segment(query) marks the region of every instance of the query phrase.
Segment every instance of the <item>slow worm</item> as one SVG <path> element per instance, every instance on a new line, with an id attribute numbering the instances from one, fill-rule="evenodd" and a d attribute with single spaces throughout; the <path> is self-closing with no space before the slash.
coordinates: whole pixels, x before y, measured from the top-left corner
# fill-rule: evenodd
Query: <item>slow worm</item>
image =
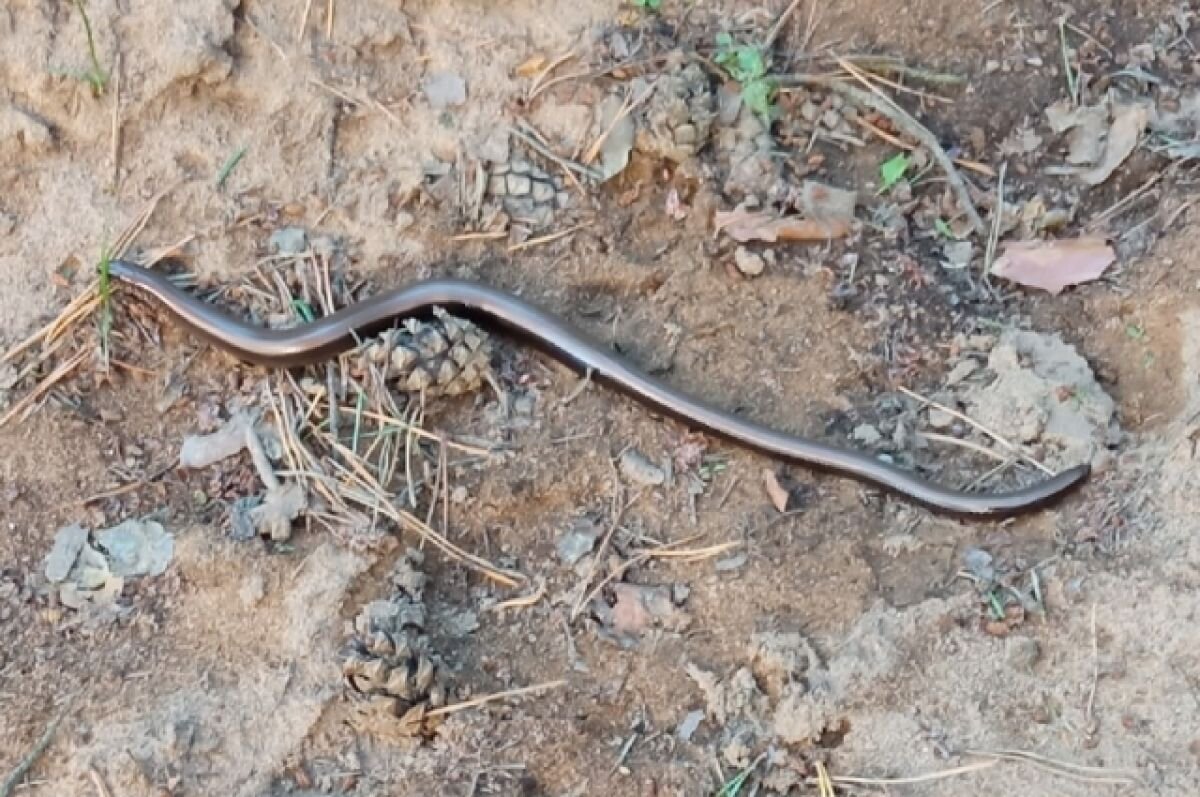
<path id="1" fill-rule="evenodd" d="M 1001 518 L 1045 507 L 1082 483 L 1089 475 L 1089 465 L 1077 466 L 1023 489 L 1007 492 L 967 492 L 940 486 L 868 454 L 834 446 L 766 427 L 691 397 L 638 370 L 620 356 L 588 338 L 558 318 L 510 294 L 475 282 L 437 278 L 381 293 L 308 324 L 285 330 L 264 329 L 241 321 L 173 285 L 164 275 L 117 259 L 109 264 L 110 276 L 156 301 L 192 332 L 243 361 L 274 368 L 292 368 L 320 362 L 356 346 L 360 340 L 393 326 L 397 319 L 428 314 L 435 306 L 498 328 L 525 341 L 645 405 L 690 426 L 772 456 L 858 479 L 940 512 L 967 517 Z"/>

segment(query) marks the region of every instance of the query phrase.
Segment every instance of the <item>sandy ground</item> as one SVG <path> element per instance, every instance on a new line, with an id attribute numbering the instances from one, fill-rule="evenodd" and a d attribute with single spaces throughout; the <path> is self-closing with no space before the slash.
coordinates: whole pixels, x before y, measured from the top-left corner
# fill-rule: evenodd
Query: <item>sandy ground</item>
<path id="1" fill-rule="evenodd" d="M 336 243 L 346 263 L 382 287 L 440 273 L 476 277 L 535 299 L 680 387 L 779 427 L 846 445 L 871 442 L 864 425 L 890 432 L 885 395 L 906 384 L 937 393 L 960 358 L 955 336 L 1017 326 L 1060 337 L 1079 351 L 1113 401 L 1118 434 L 1098 476 L 1064 504 L 1008 523 L 968 523 L 942 518 L 855 485 L 710 442 L 724 466 L 690 503 L 686 478 L 640 486 L 612 465 L 629 447 L 662 464 L 687 445 L 686 431 L 508 342 L 499 353 L 520 412 L 501 424 L 494 398 L 452 401 L 431 411 L 436 428 L 512 445 L 510 457 L 453 468 L 450 526 L 460 546 L 513 564 L 547 590 L 530 608 L 490 610 L 516 595 L 427 550 L 426 628 L 449 673 L 452 702 L 565 678 L 555 691 L 453 713 L 425 740 L 354 723 L 337 656 L 360 607 L 389 593 L 388 575 L 404 548 L 360 548 L 312 524 L 283 546 L 231 540 L 223 512 L 192 499 L 213 486 L 203 473 L 174 472 L 112 498 L 88 498 L 161 471 L 231 395 L 251 396 L 264 377 L 162 326 L 159 349 L 138 349 L 133 316 L 120 315 L 115 338 L 138 367 L 104 376 L 85 366 L 30 418 L 0 428 L 0 773 L 16 765 L 60 711 L 64 722 L 15 795 L 709 795 L 753 763 L 743 794 L 814 794 L 818 763 L 834 776 L 869 779 L 844 793 L 1085 795 L 1200 794 L 1200 539 L 1194 519 L 1196 415 L 1200 415 L 1200 266 L 1185 174 L 1175 174 L 1107 230 L 1119 238 L 1149 217 L 1155 236 L 1125 236 L 1116 275 L 1056 297 L 1022 293 L 989 303 L 936 263 L 924 241 L 878 241 L 872 182 L 890 148 L 819 145 L 818 179 L 860 190 L 868 232 L 826 246 L 777 245 L 762 277 L 746 279 L 712 231 L 712 211 L 736 204 L 719 189 L 727 163 L 706 151 L 692 173 L 638 160 L 611 183 L 577 192 L 536 235 L 587 225 L 552 243 L 509 251 L 514 238 L 458 240 L 485 227 L 445 194 L 445 183 L 511 146 L 496 130 L 525 118 L 561 153 L 582 152 L 594 138 L 593 107 L 624 84 L 593 67 L 711 41 L 718 29 L 767 30 L 786 4 L 698 3 L 649 16 L 612 1 L 315 2 L 278 2 L 94 0 L 86 4 L 99 60 L 112 75 L 100 98 L 77 76 L 91 67 L 82 19 L 73 3 L 11 0 L 0 12 L 0 345 L 20 342 L 83 290 L 98 252 L 164 191 L 133 252 L 173 247 L 206 285 L 245 278 L 288 225 Z M 1035 2 L 983 3 L 846 1 L 815 14 L 810 46 L 901 55 L 913 63 L 970 76 L 950 106 L 924 106 L 919 114 L 944 141 L 984 140 L 971 157 L 998 164 L 1002 142 L 1064 93 L 1056 9 Z M 579 523 L 606 531 L 616 502 L 637 496 L 621 516 L 613 556 L 629 556 L 648 541 L 740 542 L 739 558 L 647 562 L 624 573 L 622 583 L 666 586 L 681 601 L 634 641 L 616 639 L 602 616 L 566 623 L 587 565 L 565 565 L 556 546 Z M 58 528 L 76 522 L 95 529 L 153 515 L 176 539 L 168 572 L 125 584 L 119 612 L 81 613 L 60 604 L 42 569 Z M 1079 12 L 1072 22 L 1120 57 L 1191 17 L 1169 2 L 1112 2 Z M 979 591 L 959 574 L 978 548 L 1011 584 L 1036 584 L 1044 611 L 989 629 Z M 1078 202 L 1080 220 L 1096 216 L 1165 166 L 1142 151 Z M 1015 159 L 1010 178 L 1020 196 L 1071 194 L 1065 183 Z M 529 61 L 575 52 L 553 75 L 575 75 L 530 99 Z M 446 72 L 465 82 L 463 103 L 434 108 L 427 87 Z M 781 518 L 763 489 L 764 468 L 793 490 L 793 513 Z M 809 14 L 803 2 L 782 32 L 785 52 L 798 58 Z M 915 458 L 937 478 L 959 477 L 960 461 L 924 452 Z M 1194 81 L 1192 58 L 1152 64 L 1183 87 Z M 851 252 L 860 255 L 853 300 L 835 300 Z M 157 410 L 168 375 L 182 373 L 185 399 Z M 669 213 L 671 191 L 687 196 L 686 218 Z"/>

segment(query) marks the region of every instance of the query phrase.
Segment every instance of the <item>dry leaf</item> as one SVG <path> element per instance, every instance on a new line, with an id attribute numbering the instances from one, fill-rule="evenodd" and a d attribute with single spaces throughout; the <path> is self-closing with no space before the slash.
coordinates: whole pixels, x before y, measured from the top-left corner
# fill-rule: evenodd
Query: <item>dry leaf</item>
<path id="1" fill-rule="evenodd" d="M 532 77 L 539 73 L 544 67 L 546 63 L 546 57 L 538 55 L 528 59 L 516 67 L 515 74 L 519 77 Z"/>
<path id="2" fill-rule="evenodd" d="M 825 222 L 848 225 L 852 223 L 857 202 L 857 192 L 831 186 L 812 180 L 804 180 L 801 185 L 795 199 L 796 207 L 807 217 Z"/>
<path id="3" fill-rule="evenodd" d="M 1033 288 L 1039 288 L 1056 295 L 1066 287 L 1097 279 L 1117 259 L 1114 250 L 1102 237 L 1085 237 L 1069 240 L 1015 242 L 1006 245 L 1003 253 L 993 264 L 991 271 L 993 275 Z"/>
<path id="4" fill-rule="evenodd" d="M 1132 152 L 1136 146 L 1149 120 L 1150 108 L 1143 104 L 1136 104 L 1115 110 L 1113 122 L 1109 130 L 1103 156 L 1099 163 L 1095 168 L 1081 174 L 1080 178 L 1087 184 L 1095 186 L 1107 180 Z"/>
<path id="5" fill-rule="evenodd" d="M 763 469 L 763 479 L 764 487 L 772 503 L 778 512 L 782 513 L 786 512 L 789 499 L 789 493 L 780 484 L 774 472 L 769 469 Z"/>
<path id="6" fill-rule="evenodd" d="M 802 242 L 807 241 L 821 241 L 844 237 L 851 231 L 849 222 L 836 220 L 820 221 L 795 217 L 776 217 L 769 213 L 749 211 L 740 206 L 732 211 L 718 211 L 714 218 L 716 231 L 725 233 L 738 242 L 759 241 L 771 242 L 782 241 Z"/>
<path id="7" fill-rule="evenodd" d="M 690 624 L 691 618 L 673 603 L 671 589 L 666 586 L 648 586 L 623 583 L 613 585 L 615 599 L 610 618 L 610 629 L 619 634 L 633 636 L 642 634 L 654 628 L 661 628 L 674 632 L 685 630 Z"/>

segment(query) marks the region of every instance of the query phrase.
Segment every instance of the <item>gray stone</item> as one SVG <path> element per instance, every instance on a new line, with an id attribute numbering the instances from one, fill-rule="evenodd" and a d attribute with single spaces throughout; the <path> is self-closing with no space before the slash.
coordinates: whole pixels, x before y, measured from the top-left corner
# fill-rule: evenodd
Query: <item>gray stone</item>
<path id="1" fill-rule="evenodd" d="M 508 194 L 514 196 L 524 196 L 529 194 L 532 188 L 532 180 L 528 177 L 517 173 L 506 176 Z"/>
<path id="2" fill-rule="evenodd" d="M 689 124 L 685 124 L 678 127 L 674 130 L 674 138 L 676 143 L 682 146 L 690 146 L 695 144 L 698 139 L 698 134 L 694 125 Z"/>
<path id="3" fill-rule="evenodd" d="M 432 107 L 439 110 L 464 104 L 467 98 L 467 89 L 465 80 L 460 76 L 451 72 L 433 72 L 428 74 L 422 83 L 422 90 Z"/>
<path id="4" fill-rule="evenodd" d="M 574 565 L 592 550 L 600 534 L 600 529 L 591 521 L 585 518 L 574 520 L 571 526 L 559 539 L 556 546 L 557 555 L 562 562 L 568 565 Z"/>
<path id="5" fill-rule="evenodd" d="M 56 533 L 53 545 L 45 560 L 44 572 L 47 579 L 53 583 L 64 581 L 68 576 L 88 538 L 88 531 L 76 523 L 62 528 Z"/>
<path id="6" fill-rule="evenodd" d="M 620 456 L 619 467 L 622 474 L 631 481 L 646 486 L 658 486 L 664 484 L 666 480 L 666 474 L 664 470 L 650 461 L 646 456 L 633 449 L 628 449 Z"/>
<path id="7" fill-rule="evenodd" d="M 489 178 L 487 191 L 490 195 L 501 197 L 507 195 L 506 179 L 504 175 L 494 174 Z"/>
<path id="8" fill-rule="evenodd" d="M 553 186 L 547 182 L 537 181 L 532 183 L 532 196 L 535 202 L 542 203 L 546 203 L 553 202 L 555 198 L 555 192 Z"/>
<path id="9" fill-rule="evenodd" d="M 860 424 L 852 431 L 852 439 L 867 446 L 872 446 L 878 444 L 882 439 L 882 435 L 876 427 L 870 424 Z"/>
<path id="10" fill-rule="evenodd" d="M 271 234 L 268 244 L 270 251 L 283 255 L 295 255 L 304 252 L 308 247 L 308 236 L 305 228 L 294 226 L 279 228 Z"/>

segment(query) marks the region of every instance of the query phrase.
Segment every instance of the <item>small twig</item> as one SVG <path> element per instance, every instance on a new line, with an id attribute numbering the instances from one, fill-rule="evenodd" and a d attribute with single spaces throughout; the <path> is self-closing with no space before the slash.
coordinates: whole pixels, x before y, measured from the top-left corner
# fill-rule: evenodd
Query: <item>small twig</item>
<path id="1" fill-rule="evenodd" d="M 966 184 L 936 137 L 923 125 L 866 79 L 858 68 L 844 59 L 834 56 L 840 65 L 866 87 L 867 91 L 848 85 L 838 80 L 817 76 L 808 76 L 808 81 L 842 94 L 854 102 L 886 116 L 928 150 L 941 167 L 963 210 L 977 234 L 986 234 L 987 228 L 975 207 Z"/>
<path id="2" fill-rule="evenodd" d="M 640 492 L 627 502 L 623 501 L 623 491 L 619 479 L 614 482 L 615 486 L 612 501 L 612 507 L 609 527 L 593 557 L 586 576 L 583 581 L 583 590 L 580 598 L 573 607 L 568 617 L 568 621 L 573 623 L 591 595 L 587 593 L 588 586 L 601 566 L 601 562 L 606 554 L 612 537 L 615 533 L 626 510 L 640 497 Z"/>
<path id="3" fill-rule="evenodd" d="M 989 288 L 991 287 L 990 278 L 991 271 L 995 258 L 1000 236 L 1004 212 L 1004 188 L 1007 165 L 1007 161 L 1003 161 L 1000 166 L 996 189 L 996 198 L 994 202 L 992 223 L 987 242 L 983 264 L 982 277 L 983 284 Z"/>
<path id="4" fill-rule="evenodd" d="M 782 31 L 783 27 L 800 4 L 801 0 L 793 0 L 780 15 L 762 43 L 762 49 L 764 52 L 771 49 Z M 813 7 L 817 4 L 814 0 Z"/>
<path id="5" fill-rule="evenodd" d="M 995 758 L 945 770 L 915 776 L 891 778 L 877 778 L 853 776 L 828 776 L 831 781 L 838 784 L 879 786 L 908 785 L 924 783 L 967 774 L 992 767 L 998 764 L 999 760 Z M 806 779 L 809 785 L 816 785 L 818 781 L 814 776 Z"/>
<path id="6" fill-rule="evenodd" d="M 520 243 L 510 245 L 507 250 L 509 253 L 513 253 L 537 246 L 553 242 L 572 235 L 580 230 L 590 226 L 588 223 L 581 223 L 565 230 L 529 239 Z"/>
<path id="7" fill-rule="evenodd" d="M 588 150 L 583 159 L 584 164 L 591 164 L 599 154 L 605 142 L 619 123 L 634 110 L 648 99 L 653 93 L 657 84 L 652 82 L 638 98 L 625 97 L 621 107 L 607 127 Z"/>
<path id="8" fill-rule="evenodd" d="M 971 450 L 1000 462 L 1010 462 L 1009 458 L 985 446 L 949 435 L 926 431 L 922 431 L 917 434 L 923 438 L 934 442 L 938 442 Z"/>
<path id="9" fill-rule="evenodd" d="M 545 595 L 547 590 L 545 581 L 539 581 L 534 592 L 526 595 L 498 602 L 488 607 L 489 611 L 501 611 L 509 609 L 526 608 L 536 605 Z"/>
<path id="10" fill-rule="evenodd" d="M 966 423 L 983 433 L 1047 475 L 1051 476 L 1056 475 L 1053 471 L 1039 461 L 1024 452 L 1016 444 L 1012 443 L 997 433 L 966 415 L 948 406 L 935 401 L 905 387 L 899 385 L 898 390 L 908 396 L 926 405 L 947 413 L 953 417 Z"/>
<path id="11" fill-rule="evenodd" d="M 27 774 L 49 747 L 62 721 L 65 717 L 70 707 L 68 703 L 48 725 L 31 750 L 20 760 L 16 766 L 0 785 L 0 797 L 9 797 Z"/>
<path id="12" fill-rule="evenodd" d="M 1097 619 L 1097 605 L 1093 603 L 1091 615 L 1091 641 L 1093 661 L 1093 667 L 1092 680 L 1085 712 L 1085 717 L 1090 735 L 1094 720 L 1094 708 L 1099 678 L 1099 666 Z"/>
<path id="13" fill-rule="evenodd" d="M 297 34 L 297 43 L 302 42 L 307 26 L 311 11 L 313 0 L 305 0 L 305 4 Z"/>
<path id="14" fill-rule="evenodd" d="M 558 680 L 532 686 L 513 689 L 430 710 L 424 716 L 428 718 L 448 715 L 453 713 L 510 698 L 560 688 L 567 684 L 567 680 Z"/>
<path id="15" fill-rule="evenodd" d="M 576 52 L 572 49 L 551 61 L 533 80 L 527 93 L 527 101 L 531 101 L 543 91 L 542 83 L 560 66 L 576 56 Z"/>
<path id="16" fill-rule="evenodd" d="M 89 352 L 85 350 L 78 353 L 68 361 L 60 365 L 47 377 L 43 380 L 29 393 L 23 397 L 0 418 L 0 429 L 12 419 L 26 410 L 32 405 L 54 385 L 67 376 L 87 358 Z"/>
<path id="17" fill-rule="evenodd" d="M 576 173 L 591 180 L 598 181 L 601 176 L 598 171 L 588 166 L 558 156 L 546 145 L 539 140 L 540 134 L 527 122 L 520 120 L 518 128 L 510 128 L 510 133 L 520 139 L 533 150 L 570 172 Z"/>
<path id="18" fill-rule="evenodd" d="M 918 146 L 905 141 L 882 129 L 865 118 L 855 116 L 855 122 L 864 129 L 896 147 L 909 151 L 917 150 Z M 983 163 L 963 158 L 955 158 L 954 163 L 961 167 L 990 178 L 996 178 L 995 170 Z"/>
<path id="19" fill-rule="evenodd" d="M 88 774 L 99 797 L 111 797 L 111 793 L 99 773 L 92 765 L 88 770 Z"/>
<path id="20" fill-rule="evenodd" d="M 335 0 L 327 0 L 326 9 L 326 39 L 332 41 L 333 39 Z"/>
<path id="21" fill-rule="evenodd" d="M 1043 756 L 1031 752 L 1018 750 L 963 750 L 966 755 L 1028 763 L 1044 771 L 1084 782 L 1128 784 L 1137 782 L 1137 773 L 1129 770 L 1111 769 L 1080 765 Z"/>
<path id="22" fill-rule="evenodd" d="M 1165 169 L 1154 174 L 1140 186 L 1091 219 L 1084 228 L 1088 231 L 1094 231 L 1105 222 L 1110 220 L 1121 212 L 1129 205 L 1139 199 L 1151 190 L 1160 180 L 1173 173 L 1181 161 L 1177 161 Z"/>

